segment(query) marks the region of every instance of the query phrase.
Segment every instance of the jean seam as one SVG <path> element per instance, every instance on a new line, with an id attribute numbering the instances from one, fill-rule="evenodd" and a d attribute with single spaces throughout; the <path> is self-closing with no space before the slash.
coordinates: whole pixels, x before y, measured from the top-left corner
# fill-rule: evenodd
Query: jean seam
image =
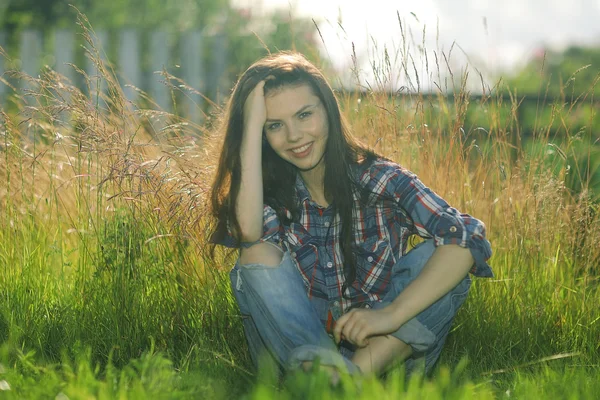
<path id="1" fill-rule="evenodd" d="M 293 349 L 293 346 L 289 343 L 289 339 L 282 335 L 280 333 L 275 323 L 268 318 L 266 318 L 267 323 L 269 324 L 269 328 L 276 334 L 280 342 L 285 348 L 288 353 Z M 268 312 L 262 304 L 262 301 L 257 301 L 255 303 L 258 309 L 259 307 L 261 313 L 265 314 Z M 287 360 L 279 360 L 282 364 Z M 254 319 L 250 316 L 250 317 L 254 324 Z"/>
<path id="2" fill-rule="evenodd" d="M 448 313 L 443 316 L 446 318 L 440 318 L 438 323 L 437 323 L 430 328 L 427 328 L 433 331 L 437 331 L 437 328 L 440 327 L 444 320 L 446 320 L 449 315 L 452 317 L 449 320 L 450 324 L 452 322 L 460 306 L 465 301 L 470 289 L 470 283 L 464 292 L 458 293 L 451 293 L 450 300 L 449 298 L 450 305 Z M 459 307 L 455 307 L 456 301 L 458 297 L 458 299 L 462 298 Z M 462 280 L 459 285 L 463 283 Z"/>

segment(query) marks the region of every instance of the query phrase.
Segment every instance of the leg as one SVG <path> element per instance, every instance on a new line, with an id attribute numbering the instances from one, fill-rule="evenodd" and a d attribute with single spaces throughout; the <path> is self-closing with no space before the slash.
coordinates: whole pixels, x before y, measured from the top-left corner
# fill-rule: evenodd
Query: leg
<path id="1" fill-rule="evenodd" d="M 269 246 L 265 244 L 259 244 L 242 250 L 238 261 L 229 274 L 233 292 L 240 310 L 244 332 L 247 340 L 250 356 L 257 370 L 261 361 L 262 357 L 272 362 L 276 361 L 267 349 L 265 344 L 259 333 L 254 321 L 250 316 L 250 312 L 245 295 L 241 289 L 242 282 L 239 278 L 239 269 L 241 265 L 263 263 L 265 266 L 276 267 L 281 263 L 283 250 L 276 246 Z"/>
<path id="2" fill-rule="evenodd" d="M 285 252 L 279 266 L 273 267 L 258 263 L 242 265 L 236 264 L 230 275 L 234 293 L 244 320 L 244 327 L 253 361 L 257 366 L 261 353 L 268 352 L 280 366 L 285 366 L 292 351 L 302 345 L 313 345 L 323 349 L 338 352 L 332 339 L 328 336 L 306 294 L 306 289 L 289 253 Z"/>
<path id="3" fill-rule="evenodd" d="M 356 352 L 355 357 L 362 357 L 353 361 L 362 363 L 365 357 L 377 354 L 398 353 L 398 357 L 395 362 L 407 357 L 406 368 L 408 372 L 414 369 L 418 363 L 424 359 L 426 372 L 430 372 L 433 366 L 439 357 L 455 314 L 466 298 L 470 285 L 470 277 L 467 277 L 448 293 L 428 308 L 394 332 L 389 337 L 395 339 L 398 343 L 386 345 L 384 340 L 377 343 L 381 348 L 377 347 L 369 350 L 369 346 Z M 393 301 L 398 295 L 420 272 L 435 250 L 434 243 L 430 240 L 419 245 L 400 260 L 394 267 L 391 287 L 381 303 L 375 303 L 373 308 L 383 308 Z M 376 373 L 383 372 L 388 364 L 383 358 L 370 365 L 377 367 Z M 410 353 L 406 349 L 407 345 L 411 348 Z"/>

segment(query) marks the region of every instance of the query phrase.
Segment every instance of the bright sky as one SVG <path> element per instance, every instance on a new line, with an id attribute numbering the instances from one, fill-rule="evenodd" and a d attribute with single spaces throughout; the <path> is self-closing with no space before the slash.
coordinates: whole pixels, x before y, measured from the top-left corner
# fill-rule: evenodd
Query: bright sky
<path id="1" fill-rule="evenodd" d="M 449 63 L 455 73 L 465 67 L 468 62 L 462 50 L 467 54 L 471 65 L 477 68 L 487 78 L 495 82 L 500 75 L 509 73 L 546 47 L 560 49 L 572 44 L 594 44 L 600 46 L 600 0 L 367 0 L 234 0 L 240 7 L 251 7 L 254 13 L 277 8 L 291 9 L 300 15 L 310 16 L 317 20 L 325 42 L 323 51 L 341 71 L 350 71 L 353 42 L 365 77 L 373 81 L 368 60 L 382 60 L 384 45 L 392 57 L 404 45 L 397 17 L 397 11 L 406 27 L 410 27 L 413 37 L 410 53 L 413 57 L 420 76 L 431 76 L 434 52 L 448 54 L 453 42 L 460 46 L 453 48 Z M 423 28 L 428 60 L 419 57 L 418 47 L 423 41 Z M 427 79 L 421 79 L 421 84 L 426 85 Z M 429 74 L 424 73 L 429 62 Z M 338 27 L 338 19 L 344 29 Z"/>

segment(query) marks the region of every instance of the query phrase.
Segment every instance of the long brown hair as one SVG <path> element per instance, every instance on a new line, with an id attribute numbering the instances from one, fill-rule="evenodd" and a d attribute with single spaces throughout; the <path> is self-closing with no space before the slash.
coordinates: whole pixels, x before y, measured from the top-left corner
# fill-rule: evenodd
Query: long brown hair
<path id="1" fill-rule="evenodd" d="M 325 196 L 339 216 L 341 221 L 340 248 L 343 258 L 345 281 L 343 291 L 354 282 L 356 275 L 356 261 L 353 249 L 354 242 L 352 228 L 353 190 L 357 189 L 356 178 L 352 174 L 353 167 L 359 163 L 369 164 L 377 155 L 358 143 L 351 134 L 332 89 L 319 69 L 300 54 L 291 52 L 282 52 L 268 56 L 252 64 L 242 75 L 235 86 L 225 109 L 221 131 L 225 136 L 211 195 L 212 215 L 217 221 L 211 237 L 211 243 L 219 243 L 226 237 L 228 225 L 239 243 L 239 225 L 235 211 L 235 206 L 239 193 L 241 177 L 241 165 L 240 152 L 243 130 L 243 109 L 245 101 L 254 87 L 261 81 L 272 75 L 265 83 L 265 96 L 269 91 L 288 86 L 308 85 L 324 105 L 328 119 L 329 133 L 324 158 L 325 169 L 324 180 Z M 262 170 L 264 202 L 275 210 L 281 223 L 287 224 L 291 222 L 286 215 L 285 210 L 290 210 L 293 220 L 297 222 L 299 218 L 299 207 L 295 195 L 296 167 L 279 157 L 271 148 L 267 141 L 263 140 Z"/>

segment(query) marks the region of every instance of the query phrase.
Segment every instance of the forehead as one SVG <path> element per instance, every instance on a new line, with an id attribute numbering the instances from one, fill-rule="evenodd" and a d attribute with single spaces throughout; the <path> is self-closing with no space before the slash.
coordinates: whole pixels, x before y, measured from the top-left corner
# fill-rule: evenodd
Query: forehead
<path id="1" fill-rule="evenodd" d="M 286 85 L 268 92 L 265 97 L 265 101 L 267 110 L 267 115 L 268 119 L 278 119 L 293 115 L 303 107 L 309 105 L 314 105 L 318 103 L 319 99 L 314 93 L 311 87 L 306 84 L 292 86 Z"/>

